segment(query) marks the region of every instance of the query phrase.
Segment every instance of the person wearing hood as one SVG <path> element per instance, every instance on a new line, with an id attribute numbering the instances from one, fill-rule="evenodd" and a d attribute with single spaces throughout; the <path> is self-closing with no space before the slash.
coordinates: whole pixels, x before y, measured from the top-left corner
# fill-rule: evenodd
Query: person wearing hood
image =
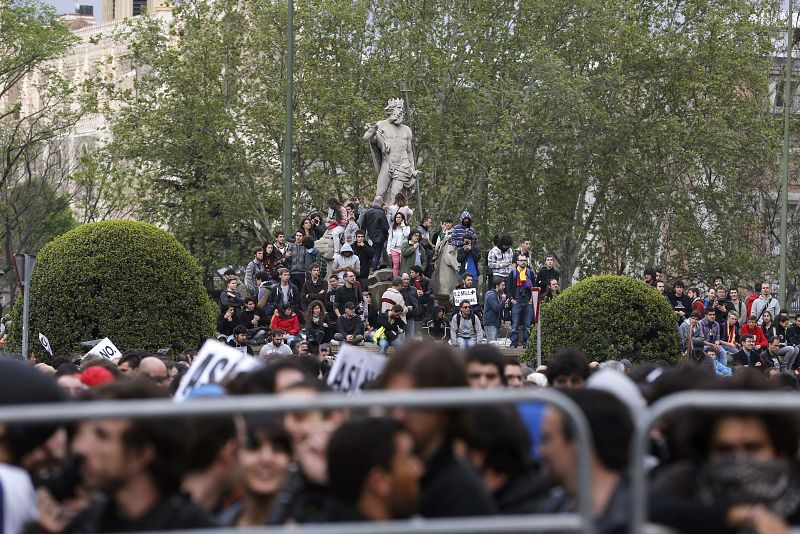
<path id="1" fill-rule="evenodd" d="M 463 246 L 464 242 L 464 238 L 468 235 L 472 237 L 473 244 L 477 244 L 477 234 L 475 230 L 472 226 L 472 221 L 470 213 L 468 211 L 464 210 L 461 214 L 460 220 L 461 222 L 453 227 L 453 231 L 451 235 L 451 244 L 454 246 L 459 248 Z"/>
<path id="2" fill-rule="evenodd" d="M 340 282 L 344 282 L 344 274 L 347 272 L 353 272 L 357 279 L 360 274 L 361 268 L 359 256 L 355 255 L 353 250 L 350 244 L 346 243 L 342 245 L 339 253 L 334 256 L 333 262 L 332 273 L 338 275 Z"/>

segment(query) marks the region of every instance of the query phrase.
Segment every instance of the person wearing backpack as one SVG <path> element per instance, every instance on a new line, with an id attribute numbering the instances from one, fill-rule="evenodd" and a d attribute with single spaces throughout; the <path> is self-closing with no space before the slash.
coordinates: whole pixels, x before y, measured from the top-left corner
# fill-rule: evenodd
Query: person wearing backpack
<path id="1" fill-rule="evenodd" d="M 763 316 L 766 311 L 770 312 L 773 318 L 778 317 L 780 310 L 780 306 L 777 299 L 771 297 L 771 284 L 765 281 L 761 286 L 761 296 L 752 302 L 751 315 L 756 315 L 756 320 L 759 325 L 763 325 Z"/>
<path id="2" fill-rule="evenodd" d="M 472 312 L 469 300 L 463 300 L 460 304 L 458 312 L 453 317 L 451 321 L 451 341 L 452 345 L 456 346 L 461 350 L 466 350 L 470 347 L 483 342 L 484 336 L 483 329 L 479 318 Z"/>
<path id="3" fill-rule="evenodd" d="M 501 278 L 494 278 L 494 288 L 487 292 L 484 301 L 484 325 L 486 329 L 487 342 L 491 342 L 496 341 L 498 329 L 501 325 L 502 318 L 501 315 L 506 304 L 505 285 L 505 279 Z"/>

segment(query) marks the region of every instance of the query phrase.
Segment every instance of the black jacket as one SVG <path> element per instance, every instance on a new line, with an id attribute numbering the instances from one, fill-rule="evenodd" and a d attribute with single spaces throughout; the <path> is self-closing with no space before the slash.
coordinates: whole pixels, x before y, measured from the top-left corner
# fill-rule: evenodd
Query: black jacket
<path id="1" fill-rule="evenodd" d="M 459 270 L 459 274 L 463 274 L 466 269 L 466 262 L 468 257 L 472 257 L 479 276 L 480 272 L 480 252 L 478 246 L 474 242 L 471 248 L 468 252 L 463 246 L 457 248 L 457 260 L 460 265 Z"/>
<path id="2" fill-rule="evenodd" d="M 400 318 L 395 319 L 393 323 L 389 320 L 387 312 L 382 312 L 377 315 L 376 322 L 376 330 L 383 326 L 386 332 L 386 336 L 389 341 L 393 341 L 397 338 L 399 334 L 405 330 L 406 323 Z"/>
<path id="3" fill-rule="evenodd" d="M 359 258 L 360 267 L 360 271 L 357 278 L 365 278 L 369 277 L 371 263 L 373 258 L 373 252 L 372 247 L 365 243 L 365 245 L 360 247 L 355 244 L 351 245 L 351 246 L 355 255 Z"/>
<path id="4" fill-rule="evenodd" d="M 354 315 L 352 318 L 348 318 L 344 313 L 338 319 L 337 323 L 339 332 L 344 335 L 364 335 L 364 324 L 362 319 L 358 315 Z"/>
<path id="5" fill-rule="evenodd" d="M 273 285 L 268 302 L 278 307 L 282 304 L 288 303 L 296 313 L 301 313 L 299 289 L 289 281 L 289 288 L 288 299 L 284 301 L 284 295 L 280 283 Z"/>
<path id="6" fill-rule="evenodd" d="M 421 516 L 427 518 L 493 515 L 498 512 L 494 502 L 475 471 L 465 463 L 454 456 L 451 441 L 446 441 L 426 464 L 426 471 L 421 481 L 421 494 L 419 510 Z"/>
<path id="7" fill-rule="evenodd" d="M 507 514 L 530 514 L 536 512 L 536 504 L 547 495 L 550 483 L 537 472 L 536 468 L 532 467 L 514 475 L 503 485 L 493 493 L 494 500 L 500 513 Z"/>
<path id="8" fill-rule="evenodd" d="M 325 295 L 325 291 L 327 291 L 327 282 L 320 276 L 318 280 L 315 284 L 310 278 L 303 283 L 303 286 L 300 299 L 303 310 L 306 311 L 309 304 L 315 300 L 324 300 Z M 324 291 L 321 294 L 320 291 Z"/>
<path id="9" fill-rule="evenodd" d="M 760 353 L 754 349 L 749 355 L 742 349 L 733 355 L 733 362 L 739 365 L 748 366 L 762 370 L 766 369 L 767 366 Z"/>
<path id="10" fill-rule="evenodd" d="M 108 499 L 102 499 L 79 514 L 62 532 L 63 534 L 82 533 L 159 531 L 212 528 L 216 526 L 203 510 L 182 496 L 173 495 L 159 501 L 139 519 L 131 521 L 122 518 L 117 514 L 115 505 Z"/>
<path id="11" fill-rule="evenodd" d="M 385 213 L 382 208 L 372 205 L 364 214 L 362 227 L 365 231 L 369 239 L 373 242 L 384 243 L 388 240 L 389 224 Z"/>
<path id="12" fill-rule="evenodd" d="M 787 344 L 794 345 L 800 345 L 800 327 L 796 324 L 792 324 L 787 328 L 786 333 L 786 340 Z"/>
<path id="13" fill-rule="evenodd" d="M 400 289 L 400 293 L 402 294 L 405 304 L 414 308 L 410 313 L 412 319 L 424 319 L 424 313 L 417 294 L 417 288 L 410 284 L 409 287 Z"/>
<path id="14" fill-rule="evenodd" d="M 336 307 L 343 316 L 345 309 L 345 303 L 350 302 L 357 306 L 356 307 L 360 306 L 362 300 L 356 287 L 348 288 L 347 288 L 345 284 L 339 286 L 335 293 L 335 301 Z"/>
<path id="15" fill-rule="evenodd" d="M 544 291 L 547 287 L 550 279 L 555 279 L 560 281 L 560 274 L 555 268 L 551 269 L 547 269 L 546 267 L 542 267 L 537 274 L 535 284 L 539 287 Z"/>

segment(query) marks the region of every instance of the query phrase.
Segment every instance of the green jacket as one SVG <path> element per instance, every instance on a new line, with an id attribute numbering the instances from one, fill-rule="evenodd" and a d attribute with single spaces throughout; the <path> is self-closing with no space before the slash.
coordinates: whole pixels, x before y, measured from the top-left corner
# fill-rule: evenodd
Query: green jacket
<path id="1" fill-rule="evenodd" d="M 415 263 L 415 255 L 418 249 L 420 253 L 421 266 L 423 270 L 427 262 L 427 256 L 425 250 L 421 245 L 416 249 L 410 243 L 406 243 L 401 249 L 401 255 L 400 274 L 409 272 Z"/>

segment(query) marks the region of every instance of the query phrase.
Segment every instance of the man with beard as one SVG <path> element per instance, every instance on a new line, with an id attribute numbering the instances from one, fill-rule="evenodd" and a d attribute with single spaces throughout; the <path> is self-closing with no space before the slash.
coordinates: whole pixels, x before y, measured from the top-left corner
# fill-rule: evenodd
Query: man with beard
<path id="1" fill-rule="evenodd" d="M 413 450 L 414 441 L 411 435 L 400 422 L 385 418 L 369 418 L 347 422 L 334 432 L 328 445 L 327 458 L 329 488 L 335 500 L 324 517 L 327 522 L 371 521 L 383 521 L 409 518 L 416 513 L 420 493 L 419 481 L 423 473 L 422 463 Z"/>
<path id="2" fill-rule="evenodd" d="M 403 124 L 404 114 L 404 104 L 402 99 L 390 99 L 384 109 L 387 115 L 386 119 L 379 121 L 374 125 L 369 125 L 363 139 L 369 141 L 374 163 L 378 176 L 376 195 L 382 197 L 387 203 L 393 199 L 405 189 L 410 190 L 414 185 L 416 172 L 412 146 L 412 132 L 410 128 Z"/>
<path id="3" fill-rule="evenodd" d="M 210 528 L 213 524 L 203 511 L 180 494 L 181 485 L 191 441 L 186 439 L 189 427 L 181 420 L 130 420 L 121 413 L 119 417 L 84 421 L 79 424 L 72 445 L 73 453 L 82 460 L 81 474 L 86 485 L 103 493 L 104 497 L 77 516 L 63 532 L 113 532 Z M 97 400 L 124 400 L 157 398 L 165 396 L 158 388 L 144 381 L 112 382 L 100 388 L 95 395 Z"/>

